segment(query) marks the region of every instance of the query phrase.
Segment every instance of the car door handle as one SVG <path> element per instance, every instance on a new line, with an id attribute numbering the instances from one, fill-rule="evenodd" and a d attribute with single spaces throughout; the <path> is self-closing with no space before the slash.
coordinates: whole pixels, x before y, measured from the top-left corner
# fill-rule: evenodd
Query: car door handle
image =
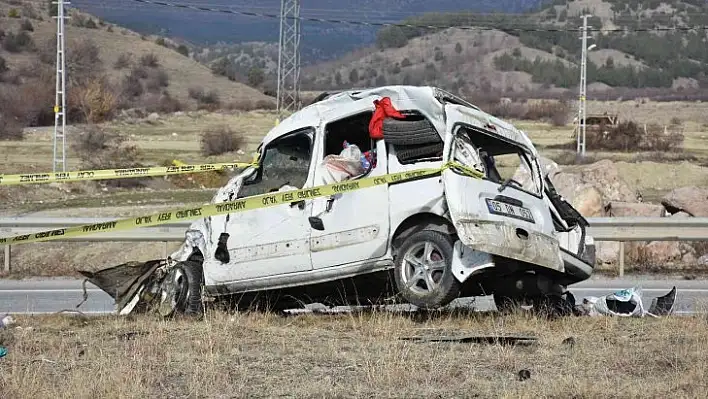
<path id="1" fill-rule="evenodd" d="M 334 200 L 335 200 L 334 196 L 333 196 L 329 198 L 328 197 L 325 208 L 325 212 L 330 212 L 332 208 Z"/>
<path id="2" fill-rule="evenodd" d="M 291 202 L 290 205 L 291 208 L 294 208 L 296 205 L 300 210 L 304 210 L 305 208 L 305 200 L 301 200 L 299 201 Z"/>

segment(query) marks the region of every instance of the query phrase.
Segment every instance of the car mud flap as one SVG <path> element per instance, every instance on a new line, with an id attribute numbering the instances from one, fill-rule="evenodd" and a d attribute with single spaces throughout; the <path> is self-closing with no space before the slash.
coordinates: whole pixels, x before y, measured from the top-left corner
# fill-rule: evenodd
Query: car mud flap
<path id="1" fill-rule="evenodd" d="M 163 259 L 144 262 L 129 262 L 94 272 L 88 271 L 77 271 L 86 278 L 86 281 L 92 283 L 112 297 L 115 301 L 118 309 L 122 309 L 132 301 L 137 293 L 145 286 L 150 285 L 157 277 L 155 272 L 161 267 L 168 263 Z M 84 284 L 84 301 L 76 307 L 78 307 L 87 299 L 87 295 Z"/>

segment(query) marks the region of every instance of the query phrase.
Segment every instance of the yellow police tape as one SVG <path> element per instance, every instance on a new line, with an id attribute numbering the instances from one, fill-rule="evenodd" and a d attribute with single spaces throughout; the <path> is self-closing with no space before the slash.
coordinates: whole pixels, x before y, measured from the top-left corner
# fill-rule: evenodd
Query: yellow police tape
<path id="1" fill-rule="evenodd" d="M 436 175 L 449 168 L 455 169 L 462 174 L 474 178 L 480 178 L 484 175 L 478 171 L 457 163 L 449 163 L 441 167 L 417 170 L 366 178 L 310 188 L 273 193 L 262 194 L 243 198 L 233 201 L 216 204 L 210 204 L 198 207 L 169 211 L 149 215 L 106 222 L 58 229 L 11 237 L 0 238 L 0 244 L 20 244 L 58 240 L 107 232 L 160 225 L 186 220 L 190 220 L 219 215 L 244 212 L 250 210 L 265 208 L 321 197 L 326 197 L 334 195 L 387 184 L 404 182 Z"/>
<path id="2" fill-rule="evenodd" d="M 257 166 L 257 163 L 222 163 L 206 164 L 188 165 L 180 163 L 174 166 L 159 167 L 131 168 L 77 171 L 69 172 L 56 172 L 27 174 L 5 175 L 0 174 L 0 186 L 33 184 L 46 183 L 61 183 L 83 181 L 119 179 L 141 177 L 151 177 L 203 172 L 216 171 L 234 168 L 238 169 L 250 166 Z"/>

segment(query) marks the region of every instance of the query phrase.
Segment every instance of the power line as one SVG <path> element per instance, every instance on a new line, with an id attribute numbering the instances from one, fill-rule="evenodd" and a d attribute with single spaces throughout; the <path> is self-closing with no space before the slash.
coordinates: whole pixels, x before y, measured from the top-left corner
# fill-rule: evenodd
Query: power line
<path id="1" fill-rule="evenodd" d="M 286 18 L 301 21 L 359 26 L 396 27 L 437 30 L 454 28 L 464 30 L 487 31 L 496 30 L 518 32 L 580 32 L 583 28 L 557 28 L 549 27 L 541 28 L 519 27 L 466 26 L 418 24 L 383 22 L 363 21 L 297 16 L 288 16 Z M 173 3 L 151 0 L 128 0 L 138 3 L 198 11 L 274 19 L 281 19 L 279 14 L 219 8 L 180 3 Z M 675 26 L 673 27 L 629 28 L 611 28 L 592 29 L 593 31 L 606 33 L 617 32 L 659 32 L 682 31 L 708 30 L 708 26 Z"/>

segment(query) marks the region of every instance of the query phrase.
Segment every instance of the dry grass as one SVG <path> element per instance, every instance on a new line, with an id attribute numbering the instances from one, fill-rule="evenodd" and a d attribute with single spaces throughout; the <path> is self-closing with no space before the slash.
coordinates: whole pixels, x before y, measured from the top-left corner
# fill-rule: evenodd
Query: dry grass
<path id="1" fill-rule="evenodd" d="M 9 355 L 0 361 L 0 389 L 7 398 L 64 397 L 205 397 L 221 398 L 248 397 L 455 397 L 562 398 L 583 397 L 624 398 L 703 397 L 707 388 L 708 327 L 705 318 L 676 317 L 661 319 L 566 319 L 550 321 L 524 316 L 473 315 L 429 317 L 406 317 L 380 313 L 338 316 L 300 316 L 288 318 L 262 313 L 229 315 L 217 312 L 200 321 L 178 320 L 166 322 L 147 316 L 81 318 L 77 316 L 19 317 L 20 328 L 0 333 L 0 343 L 8 347 Z M 405 336 L 457 335 L 530 334 L 540 338 L 533 346 L 512 346 L 460 343 L 426 343 L 399 340 Z M 519 370 L 530 370 L 530 379 L 518 381 Z M 574 337 L 574 346 L 563 343 L 567 337 Z"/>

